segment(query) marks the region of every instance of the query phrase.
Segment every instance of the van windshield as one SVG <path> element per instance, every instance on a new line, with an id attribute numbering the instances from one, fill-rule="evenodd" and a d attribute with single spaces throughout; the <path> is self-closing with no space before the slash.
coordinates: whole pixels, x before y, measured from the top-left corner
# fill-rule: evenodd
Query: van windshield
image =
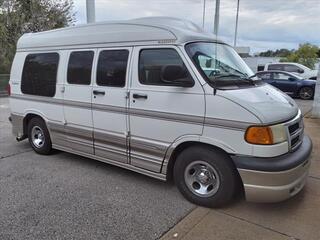
<path id="1" fill-rule="evenodd" d="M 185 48 L 189 56 L 200 72 L 205 78 L 209 84 L 213 83 L 214 86 L 247 85 L 255 85 L 256 78 L 251 78 L 254 74 L 253 72 L 235 51 L 233 48 L 227 45 L 218 43 L 210 42 L 196 42 L 187 44 Z"/>

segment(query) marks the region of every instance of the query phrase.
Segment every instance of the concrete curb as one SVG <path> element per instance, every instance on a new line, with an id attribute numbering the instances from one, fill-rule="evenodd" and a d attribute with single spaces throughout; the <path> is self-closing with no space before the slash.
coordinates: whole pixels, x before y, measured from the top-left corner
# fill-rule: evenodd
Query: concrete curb
<path id="1" fill-rule="evenodd" d="M 183 239 L 188 232 L 201 222 L 201 221 L 210 211 L 210 209 L 201 207 L 197 207 L 183 219 L 176 225 L 159 239 L 162 240 L 169 240 L 173 239 L 176 240 Z"/>

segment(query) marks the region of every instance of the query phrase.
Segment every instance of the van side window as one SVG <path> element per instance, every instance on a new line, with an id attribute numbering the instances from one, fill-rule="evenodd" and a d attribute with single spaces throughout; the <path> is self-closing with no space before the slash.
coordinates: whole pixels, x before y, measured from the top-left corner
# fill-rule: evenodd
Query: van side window
<path id="1" fill-rule="evenodd" d="M 100 52 L 97 68 L 97 85 L 102 86 L 121 87 L 125 87 L 127 65 L 129 52 L 128 50 L 105 50 Z"/>
<path id="2" fill-rule="evenodd" d="M 67 82 L 70 84 L 89 85 L 90 85 L 91 81 L 92 64 L 93 62 L 94 52 L 92 51 L 80 51 L 76 52 L 72 52 L 70 55 L 68 66 L 67 78 Z"/>
<path id="3" fill-rule="evenodd" d="M 59 53 L 41 53 L 39 54 L 30 54 L 26 57 L 23 69 L 22 76 L 21 89 L 22 93 L 26 94 L 42 96 L 51 97 L 55 96 L 56 88 L 57 72 L 58 68 L 59 58 Z"/>
<path id="4" fill-rule="evenodd" d="M 189 81 L 194 84 L 194 82 L 188 70 L 177 52 L 173 49 L 145 49 L 140 51 L 139 68 L 139 82 L 142 84 L 149 85 L 170 86 L 170 85 L 174 86 L 176 85 L 175 81 L 180 80 L 185 82 Z"/>

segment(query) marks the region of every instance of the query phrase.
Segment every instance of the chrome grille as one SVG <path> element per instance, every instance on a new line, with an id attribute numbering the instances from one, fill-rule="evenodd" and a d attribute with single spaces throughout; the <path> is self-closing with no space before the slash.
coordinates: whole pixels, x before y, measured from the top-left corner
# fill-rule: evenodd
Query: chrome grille
<path id="1" fill-rule="evenodd" d="M 299 112 L 295 118 L 285 123 L 285 126 L 287 126 L 288 141 L 289 145 L 289 150 L 292 151 L 296 150 L 301 144 L 302 143 L 304 130 L 303 120 L 302 115 L 300 110 Z"/>

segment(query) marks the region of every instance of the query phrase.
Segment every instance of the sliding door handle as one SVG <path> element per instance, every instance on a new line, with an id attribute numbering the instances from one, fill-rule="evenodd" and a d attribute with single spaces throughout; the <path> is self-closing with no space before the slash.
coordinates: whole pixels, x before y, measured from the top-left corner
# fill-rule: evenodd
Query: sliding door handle
<path id="1" fill-rule="evenodd" d="M 133 98 L 138 99 L 147 99 L 148 97 L 148 95 L 146 94 L 140 94 L 134 93 L 133 96 Z"/>
<path id="2" fill-rule="evenodd" d="M 93 90 L 93 94 L 96 95 L 105 95 L 105 91 Z"/>

